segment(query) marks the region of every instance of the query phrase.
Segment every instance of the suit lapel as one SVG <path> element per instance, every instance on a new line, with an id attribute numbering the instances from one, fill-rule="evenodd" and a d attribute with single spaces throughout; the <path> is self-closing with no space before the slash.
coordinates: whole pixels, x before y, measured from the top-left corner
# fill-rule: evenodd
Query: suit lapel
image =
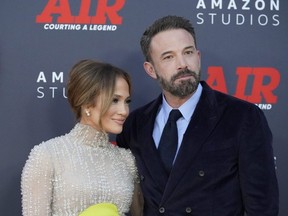
<path id="1" fill-rule="evenodd" d="M 153 134 L 153 131 L 155 119 L 158 111 L 159 105 L 161 104 L 162 100 L 162 94 L 143 114 L 143 119 L 141 119 L 142 126 L 143 127 L 139 128 L 138 134 L 140 134 L 139 141 L 140 139 L 141 144 L 139 145 L 140 151 L 142 155 L 142 159 L 143 163 L 150 174 L 154 181 L 159 187 L 163 192 L 165 188 L 165 186 L 168 180 L 168 176 L 163 166 L 154 142 L 152 134 Z"/>
<path id="2" fill-rule="evenodd" d="M 201 147 L 210 134 L 214 128 L 218 120 L 219 112 L 219 107 L 217 107 L 214 96 L 214 92 L 204 83 L 203 85 L 203 90 L 199 101 L 197 105 L 191 120 L 185 132 L 181 146 L 170 175 L 165 191 L 163 198 L 168 197 L 175 189 L 187 171 L 190 170 L 194 160 Z"/>

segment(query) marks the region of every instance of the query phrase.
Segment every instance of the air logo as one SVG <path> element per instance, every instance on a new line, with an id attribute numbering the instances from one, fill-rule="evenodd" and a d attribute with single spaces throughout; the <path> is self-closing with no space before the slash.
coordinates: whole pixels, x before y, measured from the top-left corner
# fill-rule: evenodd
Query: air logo
<path id="1" fill-rule="evenodd" d="M 95 24 L 102 25 L 108 23 L 109 18 L 110 24 L 117 25 L 122 24 L 122 18 L 119 14 L 119 12 L 124 6 L 126 0 L 115 0 L 113 5 L 108 4 L 108 0 L 96 0 L 96 8 L 93 8 L 92 5 L 95 5 L 95 0 L 81 0 L 79 9 L 77 15 L 72 15 L 70 7 L 70 3 L 72 0 L 56 0 L 48 0 L 47 4 L 43 10 L 40 14 L 36 16 L 36 23 L 53 23 L 53 18 L 54 16 L 56 20 L 54 22 L 61 24 Z M 95 12 L 90 15 L 91 10 Z"/>
<path id="2" fill-rule="evenodd" d="M 277 103 L 278 96 L 273 92 L 277 89 L 280 82 L 280 74 L 278 70 L 274 68 L 270 67 L 237 67 L 236 72 L 238 79 L 236 85 L 235 93 L 233 95 L 238 98 L 257 104 L 260 108 L 265 109 L 271 109 L 273 104 Z M 209 66 L 208 69 L 208 77 L 206 81 L 211 87 L 224 93 L 228 93 L 223 68 L 215 66 Z M 252 87 L 249 93 L 248 86 L 251 82 Z"/>

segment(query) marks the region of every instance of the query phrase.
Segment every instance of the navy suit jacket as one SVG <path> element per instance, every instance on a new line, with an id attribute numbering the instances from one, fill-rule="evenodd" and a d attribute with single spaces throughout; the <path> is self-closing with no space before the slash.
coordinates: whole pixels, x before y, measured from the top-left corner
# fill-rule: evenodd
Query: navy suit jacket
<path id="1" fill-rule="evenodd" d="M 151 216 L 157 215 L 174 216 L 190 215 L 197 216 L 242 216 L 245 212 L 249 216 L 278 216 L 278 186 L 275 171 L 272 143 L 272 135 L 263 112 L 255 105 L 211 89 L 206 83 L 202 81 L 203 90 L 199 101 L 183 138 L 182 144 L 170 175 L 166 173 L 155 146 L 152 135 L 155 118 L 162 101 L 161 95 L 154 101 L 132 112 L 126 120 L 122 133 L 117 136 L 117 144 L 121 147 L 130 148 L 135 157 L 141 182 L 141 186 L 144 197 L 144 215 Z"/>

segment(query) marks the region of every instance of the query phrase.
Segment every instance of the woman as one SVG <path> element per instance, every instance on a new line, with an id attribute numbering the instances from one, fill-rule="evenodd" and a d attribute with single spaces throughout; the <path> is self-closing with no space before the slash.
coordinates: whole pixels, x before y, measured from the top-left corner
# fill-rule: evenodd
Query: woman
<path id="1" fill-rule="evenodd" d="M 23 170 L 21 181 L 23 215 L 35 216 L 54 215 L 68 216 L 84 215 L 107 216 L 122 215 L 129 211 L 134 191 L 134 201 L 137 205 L 138 191 L 135 197 L 136 190 L 134 186 L 137 176 L 134 158 L 129 150 L 122 149 L 108 142 L 108 133 L 117 134 L 121 132 L 123 124 L 129 112 L 131 85 L 129 75 L 122 70 L 109 64 L 97 62 L 90 60 L 81 60 L 71 70 L 67 88 L 67 97 L 78 121 L 74 128 L 68 134 L 48 140 L 33 148 Z"/>

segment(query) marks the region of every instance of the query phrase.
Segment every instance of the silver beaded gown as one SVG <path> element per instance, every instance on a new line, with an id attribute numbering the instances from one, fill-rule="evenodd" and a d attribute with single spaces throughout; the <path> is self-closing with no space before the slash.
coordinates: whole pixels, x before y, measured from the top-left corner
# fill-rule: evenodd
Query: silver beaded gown
<path id="1" fill-rule="evenodd" d="M 23 169 L 21 179 L 22 205 L 22 212 L 24 216 L 76 216 L 88 207 L 95 204 L 105 202 L 116 204 L 120 215 L 125 215 L 131 205 L 134 186 L 137 176 L 134 157 L 129 150 L 123 149 L 109 143 L 107 134 L 97 131 L 90 126 L 78 123 L 68 134 L 54 138 L 34 147 L 31 151 L 28 159 Z"/>

